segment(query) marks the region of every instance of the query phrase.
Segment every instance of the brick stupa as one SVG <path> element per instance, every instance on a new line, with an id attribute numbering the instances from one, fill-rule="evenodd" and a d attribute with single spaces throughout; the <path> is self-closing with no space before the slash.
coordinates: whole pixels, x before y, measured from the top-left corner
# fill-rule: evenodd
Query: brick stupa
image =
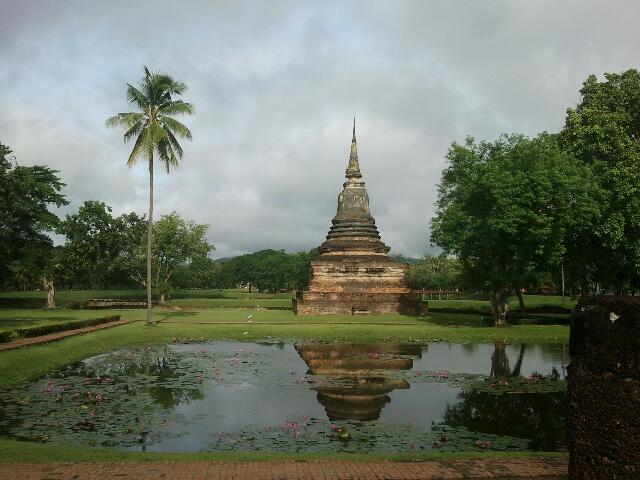
<path id="1" fill-rule="evenodd" d="M 293 301 L 293 309 L 296 314 L 315 314 L 420 313 L 422 304 L 417 294 L 411 292 L 405 281 L 405 273 L 409 265 L 395 261 L 387 255 L 390 248 L 383 243 L 369 208 L 369 198 L 363 182 L 358 159 L 354 120 L 350 159 L 346 172 L 347 179 L 339 196 L 337 211 L 325 241 L 319 248 L 321 255 L 311 263 L 310 281 L 307 291 L 298 291 Z"/>

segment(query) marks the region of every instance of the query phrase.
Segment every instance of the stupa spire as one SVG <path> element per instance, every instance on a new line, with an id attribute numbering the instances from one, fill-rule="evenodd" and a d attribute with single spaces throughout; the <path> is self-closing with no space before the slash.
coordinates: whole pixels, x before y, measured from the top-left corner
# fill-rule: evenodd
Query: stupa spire
<path id="1" fill-rule="evenodd" d="M 354 118 L 353 129 L 351 149 L 348 167 L 345 173 L 346 178 L 350 180 L 354 179 L 354 180 L 362 177 L 360 170 L 358 158 L 356 137 L 355 128 L 355 116 Z"/>

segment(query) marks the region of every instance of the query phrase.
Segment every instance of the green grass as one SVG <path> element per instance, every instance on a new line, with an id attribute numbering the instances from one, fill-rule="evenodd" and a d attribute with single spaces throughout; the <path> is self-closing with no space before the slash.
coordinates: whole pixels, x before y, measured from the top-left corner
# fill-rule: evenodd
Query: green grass
<path id="1" fill-rule="evenodd" d="M 169 305 L 186 307 L 207 308 L 250 308 L 259 306 L 265 308 L 292 309 L 292 303 L 291 297 L 283 298 L 264 298 L 244 297 L 242 298 L 191 298 L 175 299 L 168 301 Z"/>
<path id="2" fill-rule="evenodd" d="M 209 290 L 177 290 L 170 295 L 169 300 L 180 300 L 197 299 L 196 304 L 203 299 L 212 300 L 234 299 L 246 301 L 250 304 L 254 304 L 251 300 L 277 299 L 290 302 L 293 293 L 276 293 L 276 294 L 249 292 L 243 290 L 221 289 L 211 289 Z M 94 298 L 105 298 L 127 300 L 146 300 L 146 293 L 142 290 L 79 290 L 69 291 L 61 290 L 56 293 L 56 301 L 58 305 L 63 306 L 70 304 L 82 303 Z M 10 292 L 0 292 L 0 306 L 35 308 L 46 306 L 46 293 L 42 291 L 12 291 Z"/>
<path id="3" fill-rule="evenodd" d="M 0 462 L 19 462 L 42 463 L 55 461 L 60 462 L 132 461 L 238 461 L 319 460 L 373 461 L 380 460 L 407 461 L 450 459 L 524 458 L 549 457 L 565 457 L 566 453 L 552 452 L 490 452 L 482 451 L 454 452 L 406 453 L 377 453 L 359 454 L 337 453 L 310 454 L 302 453 L 242 452 L 220 453 L 167 453 L 133 452 L 72 446 L 60 444 L 41 444 L 29 442 L 22 442 L 0 438 Z"/>
<path id="4" fill-rule="evenodd" d="M 469 311 L 474 311 L 486 314 L 490 314 L 490 305 L 488 300 L 428 300 L 429 308 L 438 309 L 451 309 Z M 562 298 L 561 296 L 533 295 L 524 295 L 525 308 L 534 310 L 543 307 L 562 307 L 568 309 L 572 309 L 578 301 L 569 297 Z M 509 303 L 509 309 L 514 312 L 519 312 L 519 304 L 516 297 L 511 297 Z"/>

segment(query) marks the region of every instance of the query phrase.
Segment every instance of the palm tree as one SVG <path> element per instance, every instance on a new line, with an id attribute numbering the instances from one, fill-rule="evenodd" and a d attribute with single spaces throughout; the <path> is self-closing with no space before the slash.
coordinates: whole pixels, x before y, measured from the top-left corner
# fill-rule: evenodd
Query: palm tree
<path id="1" fill-rule="evenodd" d="M 135 143 L 127 161 L 129 168 L 141 158 L 148 162 L 149 174 L 149 208 L 147 242 L 147 276 L 145 284 L 147 291 L 147 325 L 152 325 L 152 287 L 151 283 L 153 227 L 153 188 L 154 154 L 156 154 L 165 167 L 168 174 L 170 167 L 178 166 L 184 152 L 175 137 L 191 139 L 191 132 L 186 126 L 174 118 L 175 114 L 193 114 L 193 105 L 174 99 L 186 90 L 186 85 L 163 73 L 151 73 L 145 65 L 144 69 L 145 75 L 137 87 L 127 84 L 127 100 L 136 107 L 138 111 L 118 114 L 105 121 L 108 127 L 121 126 L 125 128 L 124 139 L 125 144 L 134 139 Z"/>

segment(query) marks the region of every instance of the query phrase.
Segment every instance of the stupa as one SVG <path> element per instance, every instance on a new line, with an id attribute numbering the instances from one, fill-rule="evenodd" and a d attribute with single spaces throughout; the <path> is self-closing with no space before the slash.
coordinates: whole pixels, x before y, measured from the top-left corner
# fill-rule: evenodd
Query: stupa
<path id="1" fill-rule="evenodd" d="M 394 260 L 388 255 L 390 248 L 383 243 L 369 208 L 369 199 L 359 166 L 354 120 L 351 152 L 342 191 L 339 195 L 337 211 L 325 241 L 319 248 L 320 256 L 311 263 L 310 279 L 307 291 L 298 291 L 293 301 L 293 309 L 296 314 L 338 314 L 399 313 L 415 314 L 421 312 L 422 304 L 417 294 L 413 293 L 404 279 L 408 265 Z"/>

